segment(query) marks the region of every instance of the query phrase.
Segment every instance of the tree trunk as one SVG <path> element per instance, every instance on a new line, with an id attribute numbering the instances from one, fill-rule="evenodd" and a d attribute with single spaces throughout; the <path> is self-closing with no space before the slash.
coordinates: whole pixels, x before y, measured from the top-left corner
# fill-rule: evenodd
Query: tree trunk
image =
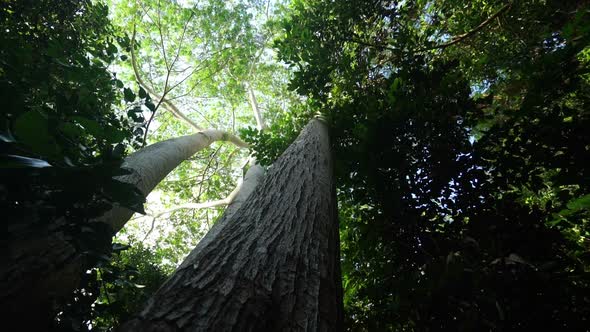
<path id="1" fill-rule="evenodd" d="M 45 227 L 31 226 L 33 222 L 20 227 L 19 234 L 15 234 L 7 245 L 0 268 L 0 310 L 5 320 L 17 322 L 22 329 L 32 328 L 45 329 L 53 317 L 56 302 L 70 295 L 78 286 L 81 277 L 85 270 L 85 255 L 77 250 L 71 237 L 63 230 L 66 220 L 62 218 Z M 120 177 L 119 180 L 136 185 L 146 196 L 163 178 L 181 162 L 215 141 L 227 140 L 243 148 L 247 145 L 238 138 L 218 130 L 207 130 L 196 134 L 168 140 L 151 145 L 132 154 L 126 158 L 123 166 L 132 170 L 131 174 Z M 126 208 L 116 206 L 94 222 L 104 222 L 111 226 L 114 234 L 123 227 L 134 212 Z M 100 244 L 110 247 L 110 242 Z"/>
<path id="2" fill-rule="evenodd" d="M 338 223 L 328 132 L 325 124 L 318 120 L 313 120 L 304 129 L 298 138 L 272 166 L 254 191 L 238 210 L 222 217 L 171 277 L 149 301 L 137 318 L 123 325 L 120 331 L 339 331 L 342 327 L 342 295 L 340 275 Z"/>

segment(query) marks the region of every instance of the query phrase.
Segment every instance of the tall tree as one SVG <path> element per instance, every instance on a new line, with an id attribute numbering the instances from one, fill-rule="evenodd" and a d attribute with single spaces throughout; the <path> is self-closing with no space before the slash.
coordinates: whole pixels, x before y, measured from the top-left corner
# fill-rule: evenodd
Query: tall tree
<path id="1" fill-rule="evenodd" d="M 473 330 L 584 330 L 588 324 L 590 301 L 588 239 L 590 235 L 588 131 L 581 129 L 589 125 L 589 14 L 587 1 L 454 1 L 340 1 L 294 0 L 285 27 L 285 36 L 278 43 L 280 56 L 297 69 L 291 85 L 318 102 L 332 121 L 340 217 L 347 328 L 354 331 Z"/>
<path id="2" fill-rule="evenodd" d="M 298 138 L 273 165 L 253 193 L 234 214 L 225 214 L 191 253 L 173 275 L 150 300 L 138 317 L 122 326 L 122 331 L 176 331 L 180 330 L 201 331 L 259 331 L 266 330 L 285 331 L 298 330 L 331 331 L 340 330 L 342 320 L 338 227 L 330 146 L 327 126 L 321 120 L 312 120 L 303 130 Z"/>
<path id="3" fill-rule="evenodd" d="M 154 91 L 154 84 L 147 85 L 140 76 L 135 57 L 135 28 L 131 40 L 123 34 L 114 36 L 113 29 L 108 23 L 106 6 L 66 2 L 46 1 L 25 10 L 27 4 L 7 3 L 2 5 L 1 20 L 6 30 L 14 33 L 2 37 L 17 45 L 14 50 L 3 50 L 2 92 L 11 103 L 6 119 L 2 118 L 2 126 L 10 127 L 3 138 L 10 139 L 12 133 L 35 153 L 48 155 L 52 163 L 64 163 L 59 152 L 64 147 L 77 153 L 65 154 L 65 163 L 78 162 L 100 162 L 96 156 L 120 156 L 124 146 L 120 144 L 113 150 L 111 144 L 118 143 L 132 131 L 117 122 L 109 112 L 117 96 L 132 104 L 128 113 L 137 122 L 134 145 L 143 137 L 144 143 L 151 120 L 146 123 L 142 113 L 150 109 L 152 117 L 162 105 L 201 133 L 161 142 L 135 153 L 125 159 L 123 167 L 131 170 L 131 174 L 122 174 L 116 171 L 91 178 L 96 179 L 95 188 L 88 184 L 85 189 L 116 197 L 117 191 L 131 186 L 121 186 L 121 182 L 137 186 L 144 197 L 178 164 L 215 141 L 229 140 L 242 149 L 247 145 L 234 135 L 220 130 L 203 130 L 184 114 L 168 99 L 170 91 L 191 76 L 196 82 L 189 81 L 192 89 L 203 79 L 208 79 L 223 68 L 230 56 L 222 38 L 236 42 L 248 19 L 245 6 L 235 9 L 237 21 L 219 19 L 229 12 L 222 1 L 213 2 L 206 8 L 190 10 L 171 5 L 162 9 L 159 3 L 144 3 L 142 8 L 146 17 L 155 18 L 160 38 L 165 38 L 161 29 L 169 29 L 168 24 L 189 34 L 207 31 L 203 37 L 212 47 L 197 56 L 191 50 L 193 45 L 183 48 L 183 36 L 174 41 L 160 40 L 167 78 L 179 69 L 174 65 L 178 60 L 186 66 L 188 52 L 196 64 L 190 75 L 166 82 L 160 95 Z M 20 312 L 25 313 L 31 302 L 40 305 L 34 311 L 47 318 L 56 299 L 61 298 L 75 288 L 81 275 L 88 267 L 86 260 L 89 251 L 96 256 L 104 256 L 110 246 L 112 234 L 120 229 L 134 212 L 123 204 L 109 205 L 101 203 L 100 209 L 87 206 L 89 223 L 79 228 L 95 232 L 93 241 L 85 241 L 58 229 L 69 226 L 68 218 L 57 218 L 49 228 L 24 240 L 19 237 L 10 240 L 7 258 L 0 272 L 3 277 L 3 304 L 13 313 Z M 112 36 L 130 53 L 136 77 L 142 87 L 137 94 L 148 109 L 136 102 L 136 95 L 129 89 L 122 89 L 122 82 L 108 73 L 104 64 L 112 62 L 119 55 Z M 216 11 L 220 13 L 215 22 L 203 21 L 205 15 Z M 20 98 L 35 106 L 27 113 L 28 108 L 12 101 Z M 36 77 L 39 73 L 52 72 L 48 77 L 56 80 L 47 82 Z M 19 197 L 14 203 L 17 209 L 29 206 Z M 94 27 L 95 34 L 83 34 L 83 25 Z M 208 25 L 232 31 L 231 35 L 223 34 Z M 182 20 L 171 13 L 178 9 L 183 13 Z M 32 49 L 43 55 L 41 61 L 33 61 L 37 55 Z M 207 28 L 194 28 L 195 20 Z M 92 55 L 93 62 L 87 60 L 87 49 Z M 101 181 L 110 185 L 107 189 L 101 187 Z M 149 12 L 150 6 L 159 10 Z M 240 43 L 251 48 L 251 43 Z M 46 278 L 38 277 L 42 272 Z M 115 174 L 116 180 L 109 179 Z M 83 247 L 77 242 L 85 242 Z"/>
<path id="4" fill-rule="evenodd" d="M 135 46 L 127 62 L 121 63 L 120 75 L 137 81 L 154 100 L 160 100 L 165 95 L 159 111 L 154 115 L 148 139 L 151 143 L 188 134 L 195 125 L 172 118 L 186 116 L 199 127 L 224 129 L 234 134 L 255 123 L 248 100 L 255 96 L 260 113 L 270 125 L 277 115 L 288 111 L 288 105 L 296 101 L 295 94 L 286 92 L 287 70 L 274 61 L 270 47 L 273 35 L 279 32 L 278 26 L 264 23 L 277 13 L 275 1 L 250 1 L 235 3 L 228 7 L 226 0 L 173 2 L 147 1 L 138 2 L 125 0 L 114 2 L 115 22 L 135 32 Z M 246 169 L 245 164 L 249 151 L 237 149 L 230 144 L 205 150 L 181 165 L 158 187 L 148 202 L 146 217 L 136 217 L 120 235 L 124 242 L 127 236 L 144 237 L 153 246 L 167 251 L 171 261 L 178 264 L 221 214 L 228 198 Z M 185 185 L 189 180 L 194 186 Z M 248 138 L 240 132 L 241 138 Z"/>

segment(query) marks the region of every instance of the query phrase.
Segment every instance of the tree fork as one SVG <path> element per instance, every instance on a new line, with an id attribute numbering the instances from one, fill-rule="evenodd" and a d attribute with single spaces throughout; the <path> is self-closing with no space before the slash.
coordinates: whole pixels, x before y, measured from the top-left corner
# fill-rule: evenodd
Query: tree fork
<path id="1" fill-rule="evenodd" d="M 340 273 L 338 223 L 331 155 L 327 126 L 319 120 L 312 120 L 303 130 L 297 139 L 272 166 L 254 191 L 236 212 L 224 215 L 185 260 L 173 275 L 148 302 L 145 308 L 138 316 L 121 327 L 120 331 L 333 331 L 342 329 L 342 293 Z"/>
<path id="2" fill-rule="evenodd" d="M 236 136 L 220 130 L 208 129 L 195 134 L 171 139 L 156 143 L 141 149 L 127 157 L 121 167 L 130 169 L 132 173 L 128 175 L 117 177 L 120 181 L 136 185 L 146 198 L 156 185 L 161 181 L 175 168 L 183 161 L 189 158 L 196 153 L 217 141 L 228 141 L 241 148 L 247 148 L 248 145 Z M 99 220 L 108 224 L 112 227 L 115 233 L 121 229 L 133 214 L 133 211 L 121 206 L 116 206 L 102 216 Z"/>

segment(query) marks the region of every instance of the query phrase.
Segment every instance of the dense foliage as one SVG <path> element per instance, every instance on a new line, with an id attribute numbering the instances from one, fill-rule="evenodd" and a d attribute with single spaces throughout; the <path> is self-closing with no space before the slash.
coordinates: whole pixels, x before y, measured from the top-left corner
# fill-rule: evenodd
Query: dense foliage
<path id="1" fill-rule="evenodd" d="M 134 135 L 133 127 L 128 118 L 117 111 L 124 90 L 123 84 L 106 69 L 117 55 L 116 38 L 122 38 L 117 35 L 107 19 L 108 8 L 100 4 L 93 4 L 88 1 L 8 1 L 1 4 L 0 11 L 1 26 L 5 33 L 0 36 L 3 47 L 0 52 L 0 92 L 5 105 L 0 120 L 3 176 L 7 186 L 14 184 L 15 188 L 2 187 L 11 209 L 20 210 L 30 202 L 47 199 L 53 202 L 46 204 L 60 210 L 78 200 L 87 202 L 102 189 L 102 198 L 126 201 L 124 185 L 110 180 L 114 174 L 120 174 L 118 167 L 127 145 L 137 144 L 141 130 Z M 67 190 L 52 189 L 60 193 L 50 194 L 44 186 L 53 182 L 74 187 Z M 81 210 L 87 217 L 95 214 L 86 210 Z M 67 215 L 66 211 L 58 211 L 55 215 Z M 77 181 L 59 178 L 73 176 Z M 88 173 L 97 173 L 97 177 L 88 177 Z M 125 203 L 132 205 L 132 198 Z M 125 94 L 133 93 L 125 89 Z"/>
<path id="2" fill-rule="evenodd" d="M 74 293 L 75 300 L 63 307 L 57 318 L 59 323 L 54 326 L 54 331 L 88 331 L 92 330 L 105 331 L 110 330 L 132 317 L 165 280 L 172 271 L 171 267 L 161 266 L 162 257 L 142 244 L 133 241 L 128 245 L 114 244 L 112 256 L 99 262 L 96 268 L 89 270 L 82 280 L 84 287 Z"/>
<path id="3" fill-rule="evenodd" d="M 589 195 L 589 95 L 590 14 L 587 3 L 561 1 L 445 1 L 357 1 L 351 2 L 293 1 L 290 19 L 284 23 L 285 35 L 278 43 L 282 58 L 297 69 L 291 87 L 322 104 L 320 108 L 331 119 L 337 168 L 347 326 L 351 330 L 466 330 L 585 329 L 590 316 Z"/>
<path id="4" fill-rule="evenodd" d="M 93 4 L 88 1 L 3 1 L 0 13 L 1 25 L 5 33 L 0 37 L 2 44 L 11 47 L 3 47 L 1 53 L 1 92 L 5 105 L 1 125 L 4 141 L 18 140 L 18 144 L 35 156 L 39 156 L 58 165 L 88 164 L 115 158 L 123 152 L 122 148 L 114 150 L 113 145 L 123 142 L 128 143 L 133 137 L 128 120 L 115 111 L 123 94 L 123 84 L 106 69 L 118 56 L 117 39 L 124 39 L 115 32 L 108 19 L 108 8 L 100 4 Z"/>
<path id="5" fill-rule="evenodd" d="M 125 42 L 125 36 L 117 32 L 107 19 L 108 10 L 106 6 L 85 1 L 48 1 L 3 1 L 0 5 L 0 45 L 0 94 L 3 104 L 0 120 L 0 203 L 6 231 L 1 234 L 1 242 L 6 254 L 3 264 L 17 264 L 15 257 L 22 261 L 34 260 L 36 255 L 44 255 L 45 239 L 57 234 L 70 241 L 79 252 L 84 254 L 87 267 L 95 266 L 110 249 L 112 231 L 102 223 L 90 222 L 114 204 L 121 204 L 141 212 L 143 199 L 134 187 L 115 181 L 113 176 L 127 173 L 119 167 L 122 159 L 128 149 L 139 146 L 142 136 L 143 120 L 128 117 L 123 110 L 139 107 L 144 100 L 133 101 L 130 90 L 107 69 L 118 55 L 117 42 Z M 37 279 L 46 272 L 31 262 L 24 278 Z M 2 294 L 4 302 L 8 298 L 11 294 Z M 26 253 L 27 257 L 18 257 L 21 252 Z M 53 303 L 57 312 L 60 304 Z"/>
<path id="6" fill-rule="evenodd" d="M 313 115 L 322 115 L 331 125 L 339 207 L 346 327 L 352 331 L 454 330 L 585 330 L 590 321 L 590 112 L 590 4 L 586 1 L 533 0 L 349 1 L 294 0 L 286 7 L 275 6 L 281 1 L 112 1 L 111 7 L 87 0 L 6 0 L 0 4 L 0 95 L 3 101 L 0 124 L 0 205 L 9 230 L 0 235 L 3 247 L 35 242 L 62 231 L 86 257 L 87 271 L 78 290 L 56 308 L 55 330 L 110 330 L 136 312 L 223 211 L 223 206 L 212 209 L 174 209 L 181 204 L 225 199 L 243 173 L 248 152 L 226 144 L 205 149 L 178 167 L 158 188 L 146 215 L 118 234 L 120 244 L 110 245 L 112 231 L 91 220 L 118 203 L 142 212 L 140 194 L 112 177 L 127 172 L 119 167 L 125 154 L 145 144 L 191 133 L 196 129 L 172 114 L 174 103 L 197 125 L 241 134 L 259 163 L 269 167 Z M 261 130 L 253 128 L 253 95 L 268 126 Z M 274 51 L 287 66 L 273 61 Z M 33 267 L 30 276 L 44 275 Z M 275 40 L 275 51 L 268 47 Z"/>

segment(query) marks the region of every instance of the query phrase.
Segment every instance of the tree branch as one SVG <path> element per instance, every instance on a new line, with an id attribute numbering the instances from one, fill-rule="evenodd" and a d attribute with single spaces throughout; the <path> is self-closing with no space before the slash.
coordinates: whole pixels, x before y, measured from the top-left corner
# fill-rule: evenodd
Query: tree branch
<path id="1" fill-rule="evenodd" d="M 222 146 L 219 146 L 209 157 L 206 165 L 203 171 L 201 176 L 201 180 L 199 184 L 199 188 L 198 193 L 196 199 L 197 201 L 200 200 L 201 195 L 203 191 L 203 185 L 205 181 L 205 178 L 210 167 L 211 167 L 211 163 L 215 158 L 217 154 L 220 150 Z M 214 175 L 217 170 L 219 166 L 217 165 L 215 170 L 213 173 Z"/>
<path id="2" fill-rule="evenodd" d="M 163 102 L 166 95 L 169 91 L 168 87 L 170 76 L 171 70 L 167 68 L 167 71 L 164 86 L 164 91 L 156 106 L 155 106 L 153 111 L 146 125 L 145 133 L 144 134 L 142 147 L 144 147 L 147 141 L 147 137 L 149 129 L 149 127 L 159 107 L 162 103 Z M 135 30 L 134 28 L 134 32 L 135 34 Z"/>
<path id="3" fill-rule="evenodd" d="M 160 43 L 164 61 L 166 66 L 167 70 L 170 71 L 171 67 L 168 62 L 164 43 L 163 36 L 161 21 L 161 4 L 160 0 L 158 0 L 158 8 L 157 12 L 158 16 L 157 17 L 158 19 L 157 23 L 160 39 Z"/>
<path id="4" fill-rule="evenodd" d="M 131 59 L 132 65 L 136 79 L 140 86 L 146 90 L 153 98 L 162 101 L 162 105 L 176 117 L 183 120 L 195 129 L 199 131 L 204 130 L 179 110 L 175 105 L 163 96 L 161 96 L 148 86 L 142 78 L 138 67 L 135 53 L 134 48 L 136 33 L 136 29 L 134 24 L 131 42 Z M 165 95 L 168 92 L 170 91 L 165 91 Z"/>
<path id="5" fill-rule="evenodd" d="M 478 26 L 467 32 L 462 34 L 455 37 L 449 42 L 429 47 L 417 50 L 417 52 L 421 52 L 436 49 L 440 49 L 448 47 L 458 43 L 474 35 L 488 25 L 492 21 L 508 10 L 509 10 L 513 3 L 509 2 L 498 10 L 498 11 L 478 25 Z"/>
<path id="6" fill-rule="evenodd" d="M 414 52 L 422 52 L 435 49 L 443 49 L 458 43 L 474 35 L 478 32 L 484 28 L 491 22 L 510 9 L 512 5 L 512 2 L 509 2 L 498 10 L 498 11 L 478 25 L 478 26 L 467 32 L 460 35 L 454 37 L 451 41 L 444 43 L 432 46 L 419 49 Z M 347 41 L 374 48 L 381 49 L 385 49 L 395 51 L 396 49 L 390 46 L 383 44 L 377 44 L 364 41 L 358 38 L 348 38 Z"/>
<path id="7" fill-rule="evenodd" d="M 248 98 L 256 120 L 258 130 L 262 130 L 266 128 L 266 126 L 264 123 L 254 92 L 250 83 L 246 83 L 248 94 Z"/>
<path id="8" fill-rule="evenodd" d="M 187 203 L 176 206 L 164 211 L 159 212 L 156 214 L 151 216 L 152 220 L 151 226 L 149 230 L 144 237 L 143 241 L 145 241 L 152 232 L 155 226 L 155 223 L 157 219 L 164 215 L 172 213 L 179 210 L 186 209 L 199 209 L 212 208 L 222 206 L 230 205 L 240 190 L 242 183 L 241 179 L 236 187 L 228 196 L 223 199 L 211 201 L 200 203 Z"/>
<path id="9" fill-rule="evenodd" d="M 379 49 L 384 49 L 393 51 L 398 50 L 394 48 L 384 44 L 378 44 L 372 43 L 356 38 L 348 38 L 347 41 L 355 43 L 362 45 Z"/>

